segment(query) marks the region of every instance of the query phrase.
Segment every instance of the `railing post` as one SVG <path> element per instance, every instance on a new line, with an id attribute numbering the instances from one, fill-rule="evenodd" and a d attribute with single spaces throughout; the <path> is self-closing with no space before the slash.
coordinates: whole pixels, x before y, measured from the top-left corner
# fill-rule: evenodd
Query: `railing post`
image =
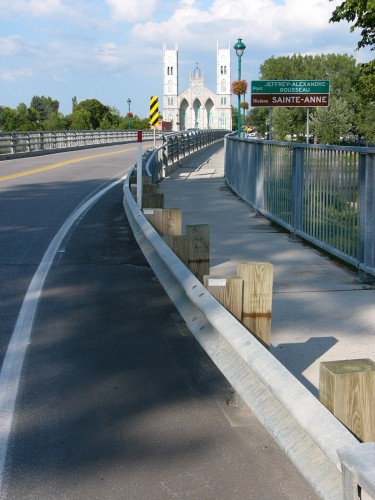
<path id="1" fill-rule="evenodd" d="M 365 154 L 360 154 L 359 163 L 359 224 L 358 247 L 358 254 L 359 270 L 365 274 L 370 270 L 374 275 L 375 267 L 375 153 L 369 153 Z"/>
<path id="2" fill-rule="evenodd" d="M 163 142 L 165 143 L 165 146 L 162 150 L 162 162 L 163 178 L 165 177 L 168 166 L 169 146 L 169 139 L 165 140 L 165 138 L 163 138 Z"/>
<path id="3" fill-rule="evenodd" d="M 10 135 L 10 143 L 11 153 L 14 154 L 16 153 L 16 147 L 15 134 L 13 133 L 11 134 Z"/>
<path id="4" fill-rule="evenodd" d="M 297 148 L 293 150 L 292 177 L 292 210 L 291 217 L 292 233 L 294 233 L 298 230 L 302 228 L 303 214 L 303 172 L 304 150 L 303 148 Z"/>
<path id="5" fill-rule="evenodd" d="M 263 209 L 265 205 L 264 198 L 264 149 L 267 145 L 262 144 L 259 150 L 258 149 L 257 159 L 255 167 L 255 195 L 254 206 L 255 210 L 259 209 L 259 208 Z M 271 145 L 267 147 L 272 147 Z M 236 145 L 238 141 L 237 140 Z"/>

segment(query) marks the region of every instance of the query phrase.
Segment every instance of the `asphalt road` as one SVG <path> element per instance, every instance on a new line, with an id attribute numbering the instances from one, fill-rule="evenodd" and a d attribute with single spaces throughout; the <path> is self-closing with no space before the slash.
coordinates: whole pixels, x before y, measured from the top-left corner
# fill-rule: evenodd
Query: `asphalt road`
<path id="1" fill-rule="evenodd" d="M 315 494 L 252 414 L 227 403 L 231 393 L 228 384 L 194 339 L 149 267 L 134 239 L 122 208 L 122 186 L 118 183 L 81 215 L 60 244 L 42 289 L 24 362 L 6 455 L 1 499 L 158 499 L 177 498 L 204 499 L 316 499 Z M 125 153 L 86 160 L 39 173 L 0 182 L 1 260 L 1 343 L 5 354 L 26 289 L 50 242 L 71 212 L 134 163 L 134 153 Z M 23 159 L 20 171 L 59 162 L 55 156 L 34 158 L 26 167 Z M 67 153 L 69 159 L 100 153 L 91 151 Z"/>

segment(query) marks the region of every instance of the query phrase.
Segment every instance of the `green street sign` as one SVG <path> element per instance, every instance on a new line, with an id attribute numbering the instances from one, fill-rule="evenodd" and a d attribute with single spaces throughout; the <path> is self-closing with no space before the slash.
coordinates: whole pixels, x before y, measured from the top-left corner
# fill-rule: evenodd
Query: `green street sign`
<path id="1" fill-rule="evenodd" d="M 292 95 L 317 94 L 330 94 L 330 82 L 327 80 L 260 80 L 260 81 L 251 81 L 251 93 L 254 94 Z"/>

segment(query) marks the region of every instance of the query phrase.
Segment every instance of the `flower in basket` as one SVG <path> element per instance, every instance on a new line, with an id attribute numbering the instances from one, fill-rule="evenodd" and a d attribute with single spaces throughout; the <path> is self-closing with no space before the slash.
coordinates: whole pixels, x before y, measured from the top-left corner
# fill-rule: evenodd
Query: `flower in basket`
<path id="1" fill-rule="evenodd" d="M 132 112 L 128 112 L 126 116 L 129 118 L 132 118 L 133 117 L 133 113 Z"/>
<path id="2" fill-rule="evenodd" d="M 231 85 L 231 91 L 233 94 L 240 95 L 246 94 L 248 85 L 246 81 L 244 80 L 235 80 L 237 81 L 233 81 Z"/>
<path id="3" fill-rule="evenodd" d="M 241 108 L 246 110 L 249 109 L 249 103 L 247 102 L 242 102 L 240 105 Z"/>

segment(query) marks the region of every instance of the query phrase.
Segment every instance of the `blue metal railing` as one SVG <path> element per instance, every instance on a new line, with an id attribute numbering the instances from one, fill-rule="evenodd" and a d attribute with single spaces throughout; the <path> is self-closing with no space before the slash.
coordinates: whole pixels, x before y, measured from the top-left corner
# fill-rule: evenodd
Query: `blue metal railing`
<path id="1" fill-rule="evenodd" d="M 363 273 L 375 275 L 375 148 L 329 146 L 242 139 L 231 136 L 226 137 L 225 176 L 228 184 L 239 196 L 256 210 L 290 231 L 349 263 L 356 266 Z"/>
<path id="2" fill-rule="evenodd" d="M 152 182 L 157 183 L 167 175 L 176 165 L 180 165 L 182 159 L 203 148 L 223 139 L 228 132 L 224 130 L 213 130 L 209 129 L 207 130 L 185 131 L 177 133 L 171 133 L 162 135 L 163 144 L 152 152 L 147 158 L 146 167 L 146 174 L 152 177 Z"/>

